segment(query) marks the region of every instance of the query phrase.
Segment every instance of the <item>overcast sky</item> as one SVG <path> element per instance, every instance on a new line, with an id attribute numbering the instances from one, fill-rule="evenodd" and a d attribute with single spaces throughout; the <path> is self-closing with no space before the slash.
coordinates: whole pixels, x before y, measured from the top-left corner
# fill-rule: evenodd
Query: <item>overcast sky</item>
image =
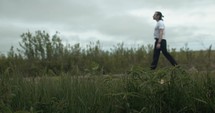
<path id="1" fill-rule="evenodd" d="M 165 17 L 164 20 L 166 27 L 166 38 L 168 41 L 169 48 L 175 48 L 178 50 L 188 44 L 188 47 L 192 50 L 203 50 L 208 49 L 211 44 L 213 49 L 215 48 L 215 0 L 160 0 L 0 0 L 0 53 L 5 53 L 9 50 L 11 46 L 19 47 L 17 43 L 21 41 L 21 34 L 29 31 L 33 33 L 38 30 L 44 30 L 52 36 L 56 31 L 60 32 L 60 36 L 64 43 L 71 44 L 80 43 L 83 47 L 91 42 L 95 42 L 99 40 L 102 48 L 106 49 L 111 48 L 118 43 L 124 43 L 125 46 L 132 47 L 136 47 L 140 45 L 154 44 L 153 32 L 156 22 L 151 18 L 155 11 L 161 11 Z"/>

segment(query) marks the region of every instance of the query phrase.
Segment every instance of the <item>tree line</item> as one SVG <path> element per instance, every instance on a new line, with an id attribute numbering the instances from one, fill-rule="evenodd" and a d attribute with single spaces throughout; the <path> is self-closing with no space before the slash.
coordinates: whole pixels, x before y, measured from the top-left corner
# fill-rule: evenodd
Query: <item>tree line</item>
<path id="1" fill-rule="evenodd" d="M 105 50 L 101 49 L 101 45 L 99 41 L 95 42 L 90 42 L 86 48 L 81 48 L 79 43 L 73 45 L 67 44 L 63 44 L 62 40 L 59 36 L 57 32 L 51 36 L 45 31 L 38 30 L 34 33 L 28 32 L 22 34 L 21 37 L 22 40 L 19 43 L 19 48 L 14 48 L 13 45 L 5 57 L 5 55 L 0 55 L 0 73 L 3 74 L 13 75 L 28 76 L 45 76 L 43 75 L 53 76 L 58 75 L 62 73 L 68 73 L 72 75 L 101 74 L 111 74 L 124 73 L 129 70 L 132 66 L 137 65 L 147 69 L 151 63 L 153 50 L 153 45 L 142 45 L 136 48 L 129 48 L 125 47 L 123 43 L 119 43 L 109 50 Z M 175 57 L 179 64 L 186 68 L 196 67 L 198 70 L 211 69 L 215 65 L 210 62 L 215 61 L 215 55 L 213 50 L 211 50 L 212 44 L 208 50 L 195 52 L 191 50 L 186 46 L 181 48 L 179 52 L 174 49 L 170 50 L 172 55 Z M 161 68 L 171 66 L 161 54 L 161 56 L 159 66 Z M 200 60 L 203 64 L 201 65 L 197 64 Z"/>

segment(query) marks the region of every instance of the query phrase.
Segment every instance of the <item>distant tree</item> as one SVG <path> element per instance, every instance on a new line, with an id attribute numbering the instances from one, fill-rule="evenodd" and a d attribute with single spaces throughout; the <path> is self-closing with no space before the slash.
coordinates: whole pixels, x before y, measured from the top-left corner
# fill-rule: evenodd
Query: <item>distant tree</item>
<path id="1" fill-rule="evenodd" d="M 52 37 L 52 39 L 49 38 L 51 38 L 49 34 L 44 31 L 41 31 L 39 30 L 35 32 L 35 35 L 34 35 L 31 33 L 30 32 L 24 33 L 21 35 L 22 40 L 19 44 L 21 48 L 22 49 L 18 49 L 24 56 L 25 58 L 30 59 L 39 59 L 43 60 L 52 59 L 54 57 L 58 57 L 58 56 L 63 54 L 64 45 L 63 47 L 62 41 L 58 35 L 57 31 Z"/>

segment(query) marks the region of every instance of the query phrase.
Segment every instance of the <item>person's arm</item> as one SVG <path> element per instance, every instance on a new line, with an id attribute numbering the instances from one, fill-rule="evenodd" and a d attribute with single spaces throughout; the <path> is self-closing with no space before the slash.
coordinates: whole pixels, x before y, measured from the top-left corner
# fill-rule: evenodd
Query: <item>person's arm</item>
<path id="1" fill-rule="evenodd" d="M 162 43 L 161 42 L 163 38 L 163 35 L 164 29 L 160 29 L 159 32 L 159 38 L 158 43 Z"/>
<path id="2" fill-rule="evenodd" d="M 159 32 L 159 37 L 158 42 L 156 46 L 157 48 L 161 48 L 160 47 L 163 36 L 164 29 L 160 29 Z"/>

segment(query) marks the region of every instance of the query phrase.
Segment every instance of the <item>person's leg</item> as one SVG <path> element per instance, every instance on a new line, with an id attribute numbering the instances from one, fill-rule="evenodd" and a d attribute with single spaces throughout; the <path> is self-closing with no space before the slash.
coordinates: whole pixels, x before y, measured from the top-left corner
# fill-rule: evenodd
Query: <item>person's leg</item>
<path id="1" fill-rule="evenodd" d="M 165 39 L 163 39 L 161 43 L 161 50 L 163 54 L 172 65 L 175 66 L 177 65 L 177 63 L 173 57 L 171 56 L 167 50 L 167 43 Z"/>
<path id="2" fill-rule="evenodd" d="M 156 39 L 154 47 L 153 60 L 151 64 L 151 68 L 150 66 L 151 69 L 156 69 L 158 62 L 160 54 L 160 49 L 157 49 L 156 46 L 158 41 Z"/>

